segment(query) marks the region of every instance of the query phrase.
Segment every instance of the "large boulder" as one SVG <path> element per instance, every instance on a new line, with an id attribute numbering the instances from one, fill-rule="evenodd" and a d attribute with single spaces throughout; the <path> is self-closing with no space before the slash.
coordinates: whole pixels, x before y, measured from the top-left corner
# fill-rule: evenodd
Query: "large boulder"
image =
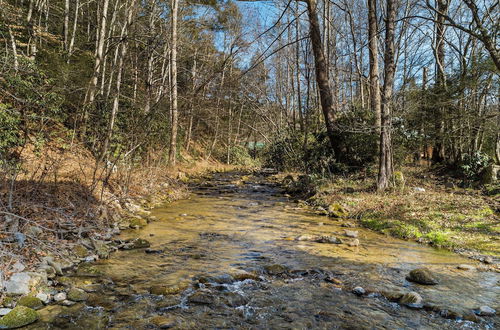
<path id="1" fill-rule="evenodd" d="M 0 329 L 13 329 L 22 327 L 28 325 L 37 321 L 39 317 L 38 313 L 34 310 L 30 308 L 23 306 L 17 306 L 6 315 L 0 318 Z"/>
<path id="2" fill-rule="evenodd" d="M 28 273 L 22 272 L 24 273 L 17 273 L 13 274 L 9 280 L 4 282 L 5 290 L 7 294 L 16 295 L 24 295 L 30 293 L 30 287 L 31 277 Z"/>
<path id="3" fill-rule="evenodd" d="M 426 268 L 419 268 L 411 271 L 406 278 L 409 281 L 414 282 L 419 284 L 430 285 L 434 285 L 438 284 L 438 280 L 435 277 L 431 272 L 431 271 Z"/>

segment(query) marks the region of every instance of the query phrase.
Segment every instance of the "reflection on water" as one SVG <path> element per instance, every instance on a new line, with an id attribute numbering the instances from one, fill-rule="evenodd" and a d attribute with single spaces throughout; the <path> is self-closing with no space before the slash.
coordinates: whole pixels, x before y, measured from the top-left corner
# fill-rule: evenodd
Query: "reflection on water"
<path id="1" fill-rule="evenodd" d="M 479 324 L 446 319 L 429 310 L 411 310 L 383 298 L 379 292 L 416 291 L 422 295 L 427 306 L 439 306 L 435 310 L 447 309 L 463 316 L 481 305 L 498 306 L 499 289 L 497 272 L 459 271 L 457 265 L 474 263 L 452 253 L 386 237 L 360 228 L 346 228 L 358 231 L 359 246 L 349 247 L 341 223 L 297 208 L 261 177 L 252 177 L 251 182 L 238 185 L 239 174 L 223 174 L 196 187 L 190 199 L 179 201 L 153 211 L 152 215 L 159 219 L 142 230 L 122 233 L 121 238 L 141 237 L 149 240 L 155 253 L 146 254 L 144 250 L 121 251 L 114 254 L 111 259 L 99 262 L 96 266 L 105 274 L 96 280 L 101 285 L 86 307 L 78 306 L 50 320 L 50 327 L 64 319 L 76 327 L 84 325 L 97 328 L 133 329 L 171 327 L 200 329 L 205 328 L 286 328 L 295 329 L 318 328 L 493 328 L 498 325 L 498 317 L 488 318 Z M 424 286 L 408 282 L 404 278 L 411 269 L 424 266 L 431 270 L 441 280 L 438 286 Z M 345 244 L 330 244 L 294 240 L 301 235 L 335 236 L 343 240 Z M 356 285 L 374 293 L 363 297 L 354 296 L 350 291 Z M 152 287 L 167 292 L 164 296 L 152 295 Z"/>

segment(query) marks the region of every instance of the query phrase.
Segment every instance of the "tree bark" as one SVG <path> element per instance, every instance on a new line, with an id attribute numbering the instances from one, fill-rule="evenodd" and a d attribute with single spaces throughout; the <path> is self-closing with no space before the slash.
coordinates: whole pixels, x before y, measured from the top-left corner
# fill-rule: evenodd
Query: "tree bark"
<path id="1" fill-rule="evenodd" d="M 172 82 L 171 99 L 171 126 L 170 139 L 169 162 L 170 166 L 175 166 L 176 162 L 177 146 L 178 120 L 178 97 L 177 74 L 177 35 L 178 13 L 178 8 L 179 0 L 172 0 L 172 9 L 171 20 L 172 24 L 171 31 L 171 78 Z"/>
<path id="2" fill-rule="evenodd" d="M 379 169 L 377 185 L 377 190 L 382 191 L 386 189 L 390 186 L 393 173 L 392 157 L 391 120 L 391 108 L 395 71 L 395 45 L 394 41 L 395 31 L 396 5 L 395 0 L 386 0 L 386 15 L 384 65 L 385 76 L 382 97 L 382 108 L 380 142 Z"/>
<path id="3" fill-rule="evenodd" d="M 380 136 L 381 126 L 381 106 L 380 83 L 379 71 L 378 54 L 378 38 L 377 15 L 377 0 L 368 0 L 368 15 L 369 49 L 370 73 L 369 72 L 370 85 L 371 107 L 373 113 L 375 117 L 375 127 L 376 131 Z"/>
<path id="4" fill-rule="evenodd" d="M 308 14 L 310 25 L 310 36 L 315 62 L 316 78 L 319 91 L 320 101 L 330 143 L 332 148 L 335 152 L 337 158 L 338 157 L 338 153 L 334 129 L 334 122 L 335 118 L 334 113 L 333 100 L 331 88 L 328 79 L 328 69 L 323 48 L 321 37 L 320 26 L 317 13 L 317 0 L 307 0 Z"/>

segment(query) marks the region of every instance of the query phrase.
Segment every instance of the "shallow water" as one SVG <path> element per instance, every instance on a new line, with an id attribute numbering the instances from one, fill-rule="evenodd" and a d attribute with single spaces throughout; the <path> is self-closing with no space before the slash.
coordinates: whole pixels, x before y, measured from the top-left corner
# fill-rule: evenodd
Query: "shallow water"
<path id="1" fill-rule="evenodd" d="M 218 174 L 212 180 L 195 185 L 191 197 L 151 211 L 157 219 L 142 230 L 123 232 L 120 239 L 139 237 L 147 239 L 158 253 L 145 253 L 144 249 L 116 252 L 110 260 L 99 261 L 95 266 L 103 275 L 89 278 L 73 278 L 78 285 L 92 288 L 91 298 L 87 304 L 64 308 L 58 306 L 43 312 L 43 321 L 36 324 L 38 328 L 141 329 L 165 327 L 198 329 L 211 328 L 223 329 L 240 328 L 250 329 L 367 328 L 494 328 L 500 325 L 498 317 L 484 317 L 479 324 L 455 318 L 466 315 L 479 306 L 487 305 L 497 309 L 500 295 L 499 274 L 494 272 L 464 271 L 456 269 L 459 264 L 479 265 L 450 252 L 391 238 L 360 228 L 342 228 L 342 223 L 297 207 L 263 176 L 253 176 L 242 184 L 240 173 Z M 414 310 L 386 300 L 380 292 L 416 291 L 423 297 L 426 309 Z M 428 267 L 440 280 L 437 286 L 425 286 L 407 282 L 405 278 L 409 271 L 419 267 Z M 330 244 L 294 240 L 304 234 L 337 236 L 343 240 L 345 244 Z M 344 236 L 344 229 L 359 231 L 360 246 L 350 248 L 346 243 L 352 240 Z M 161 286 L 174 294 L 159 296 L 150 294 L 151 288 Z M 351 289 L 357 286 L 365 288 L 368 294 L 362 297 L 352 294 Z M 444 310 L 449 310 L 453 319 L 446 319 Z M 244 280 L 237 274 L 252 274 Z"/>

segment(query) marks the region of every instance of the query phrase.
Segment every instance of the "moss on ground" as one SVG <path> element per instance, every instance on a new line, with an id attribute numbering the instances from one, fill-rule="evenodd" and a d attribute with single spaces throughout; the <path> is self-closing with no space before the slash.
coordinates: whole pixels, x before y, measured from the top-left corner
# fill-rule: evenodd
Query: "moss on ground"
<path id="1" fill-rule="evenodd" d="M 326 183 L 322 181 L 317 186 L 315 195 L 308 199 L 308 204 L 326 209 L 334 203 L 343 207 L 351 218 L 358 219 L 363 226 L 376 231 L 400 238 L 409 239 L 414 239 L 437 246 L 451 249 L 460 248 L 475 250 L 485 254 L 500 255 L 500 221 L 499 214 L 494 211 L 499 209 L 500 201 L 500 195 L 485 195 L 478 190 L 457 188 L 447 189 L 442 181 L 435 177 L 425 169 L 419 168 L 404 168 L 405 188 L 398 187 L 391 191 L 381 194 L 375 192 L 375 181 L 370 178 L 362 177 L 336 178 Z M 425 192 L 416 192 L 415 187 L 425 188 Z"/>

